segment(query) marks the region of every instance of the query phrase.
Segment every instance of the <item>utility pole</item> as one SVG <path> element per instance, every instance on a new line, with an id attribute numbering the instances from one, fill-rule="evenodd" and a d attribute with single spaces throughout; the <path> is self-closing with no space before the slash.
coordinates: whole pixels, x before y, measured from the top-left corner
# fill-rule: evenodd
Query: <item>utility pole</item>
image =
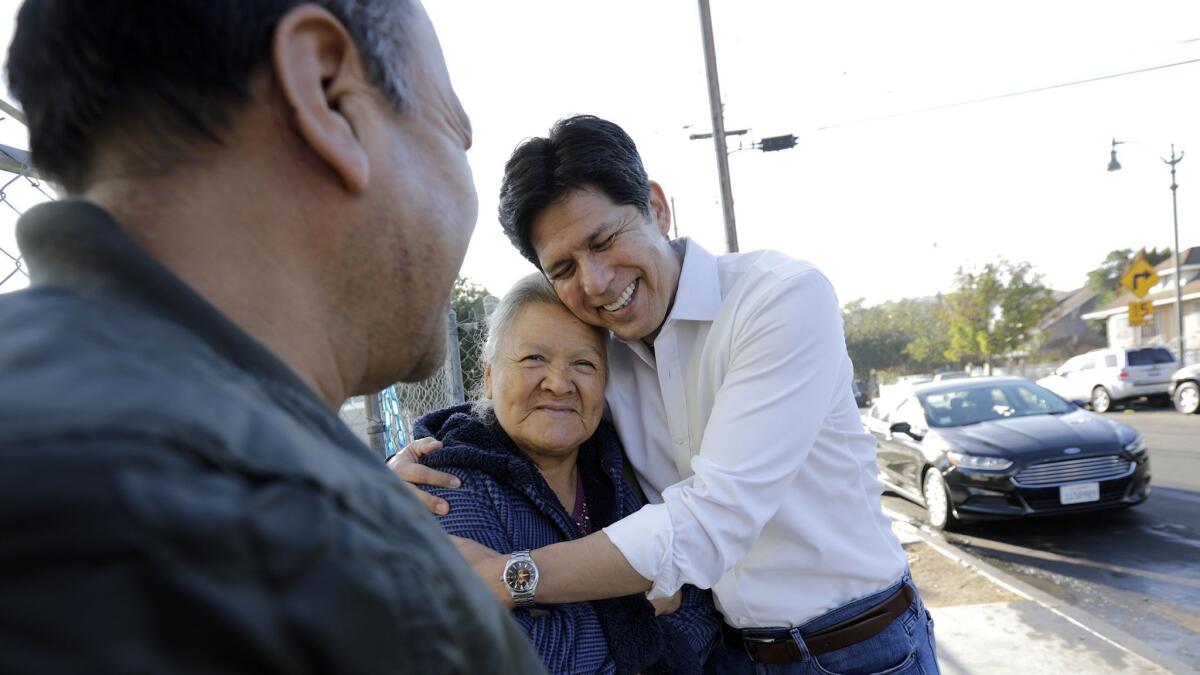
<path id="1" fill-rule="evenodd" d="M 1178 220 L 1177 201 L 1176 165 L 1184 158 L 1182 150 L 1177 159 L 1173 144 L 1171 144 L 1171 160 L 1162 159 L 1162 161 L 1170 166 L 1171 176 L 1171 186 L 1174 226 L 1174 248 L 1176 313 L 1178 322 L 1179 352 L 1179 367 L 1185 366 L 1187 361 L 1184 328 L 1184 317 L 1181 293 L 1182 275 L 1180 252 Z"/>
<path id="2" fill-rule="evenodd" d="M 673 231 L 673 235 L 672 239 L 678 239 L 678 223 L 677 214 L 675 206 L 675 201 L 673 195 L 670 199 L 671 203 L 671 216 Z"/>
<path id="3" fill-rule="evenodd" d="M 714 143 L 717 161 L 726 238 L 727 252 L 735 252 L 739 250 L 738 245 L 731 184 L 721 99 L 709 0 L 699 0 L 701 28 L 705 55 L 705 61 Z"/>

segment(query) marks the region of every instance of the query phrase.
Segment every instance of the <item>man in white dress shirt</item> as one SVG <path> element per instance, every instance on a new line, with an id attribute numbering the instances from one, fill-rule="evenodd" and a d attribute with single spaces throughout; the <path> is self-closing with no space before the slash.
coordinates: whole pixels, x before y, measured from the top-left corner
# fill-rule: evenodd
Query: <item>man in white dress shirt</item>
<path id="1" fill-rule="evenodd" d="M 650 503 L 636 513 L 588 537 L 535 550 L 528 554 L 538 569 L 535 599 L 544 604 L 584 601 L 645 591 L 663 609 L 684 583 L 711 589 L 728 626 L 708 665 L 709 672 L 937 672 L 932 624 L 908 575 L 905 557 L 881 508 L 873 438 L 863 430 L 852 393 L 852 366 L 845 347 L 840 307 L 828 279 L 812 265 L 769 251 L 714 256 L 691 240 L 668 241 L 671 216 L 662 187 L 648 179 L 633 141 L 616 125 L 589 115 L 560 120 L 547 137 L 530 139 L 517 148 L 507 164 L 500 202 L 500 219 L 513 244 L 548 276 L 562 301 L 580 320 L 610 330 L 608 406 L 637 478 Z M 503 601 L 514 593 L 502 580 L 512 552 L 493 552 L 463 541 L 459 548 Z M 436 480 L 400 465 L 396 472 L 420 483 Z M 436 448 L 414 443 L 414 457 Z"/>

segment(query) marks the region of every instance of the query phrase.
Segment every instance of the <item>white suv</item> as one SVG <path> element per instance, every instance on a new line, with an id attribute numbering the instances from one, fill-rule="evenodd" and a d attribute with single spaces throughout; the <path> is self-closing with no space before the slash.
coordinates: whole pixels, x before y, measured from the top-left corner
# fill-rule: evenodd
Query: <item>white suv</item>
<path id="1" fill-rule="evenodd" d="M 1090 404 L 1096 412 L 1107 412 L 1115 402 L 1145 396 L 1165 398 L 1171 394 L 1171 376 L 1177 367 L 1174 355 L 1165 347 L 1143 347 L 1124 349 L 1101 349 L 1071 358 L 1051 375 L 1038 380 L 1038 384 L 1071 401 Z"/>

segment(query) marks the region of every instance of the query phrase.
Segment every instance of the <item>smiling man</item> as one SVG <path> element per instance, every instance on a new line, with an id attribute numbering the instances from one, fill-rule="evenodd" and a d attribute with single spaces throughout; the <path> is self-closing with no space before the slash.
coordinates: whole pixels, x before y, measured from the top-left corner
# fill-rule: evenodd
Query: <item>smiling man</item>
<path id="1" fill-rule="evenodd" d="M 872 437 L 864 432 L 852 394 L 852 367 L 846 351 L 839 305 L 828 280 L 813 266 L 770 251 L 715 256 L 690 240 L 669 241 L 670 214 L 662 187 L 649 181 L 633 141 L 617 125 L 588 115 L 559 121 L 547 137 L 527 140 L 509 158 L 501 193 L 500 220 L 515 246 L 547 275 L 559 297 L 580 320 L 610 330 L 607 403 L 649 506 L 589 537 L 532 551 L 538 571 L 537 603 L 561 603 L 648 591 L 651 598 L 671 597 L 685 582 L 712 589 L 725 620 L 724 645 L 709 658 L 710 672 L 873 672 L 914 667 L 936 672 L 932 624 L 907 573 L 905 557 L 881 509 Z M 509 552 L 494 553 L 460 541 L 460 548 L 502 600 L 512 592 L 499 580 Z"/>

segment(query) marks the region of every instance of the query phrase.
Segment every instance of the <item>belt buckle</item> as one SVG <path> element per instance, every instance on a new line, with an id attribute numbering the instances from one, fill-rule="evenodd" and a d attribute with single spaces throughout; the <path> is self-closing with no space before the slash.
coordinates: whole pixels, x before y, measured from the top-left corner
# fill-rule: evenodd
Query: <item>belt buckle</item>
<path id="1" fill-rule="evenodd" d="M 743 650 L 752 662 L 759 663 L 756 657 L 752 650 L 752 646 L 758 644 L 771 644 L 783 640 L 779 638 L 761 637 L 753 637 L 742 634 L 741 639 Z"/>

